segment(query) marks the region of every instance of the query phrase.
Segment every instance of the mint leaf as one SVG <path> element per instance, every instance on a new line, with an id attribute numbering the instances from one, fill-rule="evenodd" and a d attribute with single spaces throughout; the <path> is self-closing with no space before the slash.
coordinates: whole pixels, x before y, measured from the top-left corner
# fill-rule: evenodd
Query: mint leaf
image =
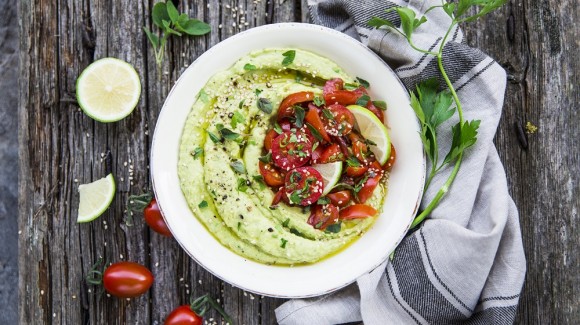
<path id="1" fill-rule="evenodd" d="M 209 98 L 207 94 L 204 90 L 205 89 L 201 89 L 199 92 L 198 97 L 202 102 L 207 103 L 209 102 Z"/>
<path id="2" fill-rule="evenodd" d="M 317 204 L 322 205 L 329 204 L 331 202 L 329 198 L 327 197 L 322 197 L 317 200 Z"/>
<path id="3" fill-rule="evenodd" d="M 148 38 L 154 49 L 155 51 L 159 46 L 159 39 L 157 35 L 152 33 L 146 27 L 142 27 L 145 32 Z"/>
<path id="4" fill-rule="evenodd" d="M 295 118 L 295 123 L 298 128 L 302 128 L 303 124 L 304 126 L 305 109 L 299 106 L 295 106 L 294 108 Z"/>
<path id="5" fill-rule="evenodd" d="M 318 141 L 323 142 L 324 140 L 322 136 L 318 130 L 310 124 L 308 123 L 306 123 L 306 125 L 311 132 L 312 134 Z"/>
<path id="6" fill-rule="evenodd" d="M 356 105 L 363 106 L 361 107 L 366 107 L 369 101 L 370 101 L 370 97 L 368 95 L 364 94 L 356 101 Z"/>
<path id="7" fill-rule="evenodd" d="M 245 174 L 246 172 L 246 170 L 244 164 L 239 160 L 235 160 L 231 162 L 230 163 L 230 168 L 231 166 L 233 170 L 240 174 Z"/>
<path id="8" fill-rule="evenodd" d="M 385 101 L 372 101 L 372 104 L 376 107 L 382 110 L 382 111 L 386 111 L 387 109 L 387 105 Z"/>
<path id="9" fill-rule="evenodd" d="M 361 84 L 360 85 L 367 89 L 371 87 L 370 86 L 369 82 L 359 77 L 356 77 L 357 81 Z"/>
<path id="10" fill-rule="evenodd" d="M 238 178 L 237 183 L 237 190 L 241 192 L 246 192 L 249 187 L 247 183 L 247 180 L 243 178 Z"/>
<path id="11" fill-rule="evenodd" d="M 262 162 L 267 164 L 272 162 L 272 155 L 271 151 L 264 156 L 259 157 L 258 159 Z"/>
<path id="12" fill-rule="evenodd" d="M 238 124 L 246 123 L 245 122 L 245 118 L 239 111 L 235 111 L 233 114 L 231 122 L 231 126 L 234 128 L 236 128 Z"/>
<path id="13" fill-rule="evenodd" d="M 208 207 L 208 202 L 204 200 L 202 200 L 198 205 L 199 208 L 204 208 Z"/>
<path id="14" fill-rule="evenodd" d="M 316 106 L 320 107 L 326 104 L 324 98 L 319 96 L 315 96 L 313 101 Z"/>
<path id="15" fill-rule="evenodd" d="M 235 140 L 240 137 L 240 134 L 237 133 L 232 131 L 227 128 L 221 128 L 219 131 L 219 132 L 223 138 L 224 138 L 227 140 Z"/>
<path id="16" fill-rule="evenodd" d="M 271 114 L 273 110 L 273 106 L 270 100 L 266 98 L 259 98 L 257 102 L 257 105 L 260 110 L 267 114 Z"/>
<path id="17" fill-rule="evenodd" d="M 213 142 L 215 143 L 220 142 L 220 138 L 216 135 L 214 133 L 207 131 L 209 132 L 207 132 L 209 136 L 212 141 Z"/>
<path id="18" fill-rule="evenodd" d="M 295 60 L 296 51 L 294 50 L 290 50 L 282 54 L 284 57 L 282 64 L 283 66 L 287 66 L 294 62 L 294 58 Z"/>
<path id="19" fill-rule="evenodd" d="M 192 154 L 192 155 L 194 159 L 198 159 L 203 153 L 203 149 L 200 147 L 196 147 L 191 154 Z"/>
<path id="20" fill-rule="evenodd" d="M 336 233 L 340 232 L 341 228 L 341 222 L 337 222 L 339 223 L 329 225 L 325 228 L 325 232 L 330 233 Z"/>

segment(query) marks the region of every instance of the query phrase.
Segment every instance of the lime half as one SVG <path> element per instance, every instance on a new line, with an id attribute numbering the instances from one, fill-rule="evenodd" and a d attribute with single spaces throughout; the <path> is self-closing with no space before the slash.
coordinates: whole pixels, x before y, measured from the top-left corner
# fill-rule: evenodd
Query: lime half
<path id="1" fill-rule="evenodd" d="M 80 195 L 80 199 L 77 222 L 81 223 L 91 221 L 97 218 L 104 213 L 104 212 L 110 205 L 115 195 L 116 187 L 114 179 L 112 174 L 107 175 L 107 176 L 89 184 L 81 184 L 78 189 Z"/>
<path id="2" fill-rule="evenodd" d="M 114 122 L 122 119 L 131 113 L 137 105 L 141 94 L 141 85 L 139 77 L 133 66 L 126 62 L 115 58 L 105 58 L 96 61 L 89 65 L 81 74 L 77 79 L 76 90 L 77 102 L 85 113 L 92 118 L 101 122 Z"/>
<path id="3" fill-rule="evenodd" d="M 337 184 L 340 179 L 342 171 L 342 161 L 330 163 L 324 164 L 318 164 L 312 165 L 312 168 L 316 169 L 321 175 L 323 179 L 323 183 L 324 189 L 322 195 L 328 194 L 333 187 Z"/>
<path id="4" fill-rule="evenodd" d="M 351 105 L 346 107 L 352 112 L 355 117 L 358 129 L 362 136 L 366 139 L 370 140 L 373 144 L 370 145 L 370 149 L 374 154 L 378 162 L 382 165 L 384 165 L 390 156 L 391 144 L 387 129 L 386 127 L 372 112 L 365 108 L 357 105 Z"/>

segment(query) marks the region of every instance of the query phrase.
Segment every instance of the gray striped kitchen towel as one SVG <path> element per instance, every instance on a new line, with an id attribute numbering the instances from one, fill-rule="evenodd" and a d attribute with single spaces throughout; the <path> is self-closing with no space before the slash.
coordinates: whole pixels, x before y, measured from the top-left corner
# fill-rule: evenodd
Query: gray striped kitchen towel
<path id="1" fill-rule="evenodd" d="M 406 237 L 395 251 L 394 258 L 368 274 L 362 276 L 353 284 L 332 294 L 312 299 L 291 300 L 278 308 L 275 313 L 280 324 L 336 324 L 361 321 L 368 325 L 399 324 L 451 324 L 456 323 L 479 324 L 506 324 L 513 323 L 526 269 L 517 210 L 508 192 L 505 172 L 492 141 L 500 118 L 506 84 L 506 73 L 494 60 L 478 50 L 466 45 L 461 30 L 457 27 L 444 49 L 444 64 L 462 102 L 466 119 L 481 119 L 477 144 L 467 151 L 459 173 L 452 187 L 440 204 L 418 230 Z M 395 13 L 385 14 L 383 10 L 395 6 L 410 7 L 418 13 L 424 13 L 429 6 L 442 4 L 440 0 L 309 0 L 312 22 L 342 31 L 361 41 L 381 56 L 393 69 L 409 90 L 417 83 L 427 78 L 439 76 L 435 58 L 413 51 L 401 36 L 387 29 L 374 30 L 367 27 L 367 21 L 374 15 L 391 20 L 396 24 L 400 21 Z M 421 49 L 437 49 L 451 20 L 442 10 L 433 10 L 427 13 L 428 21 L 414 33 L 414 43 Z M 435 178 L 426 193 L 421 207 L 424 208 L 451 172 L 449 167 Z M 442 152 L 448 149 L 451 143 L 450 126 L 456 119 L 440 127 Z"/>

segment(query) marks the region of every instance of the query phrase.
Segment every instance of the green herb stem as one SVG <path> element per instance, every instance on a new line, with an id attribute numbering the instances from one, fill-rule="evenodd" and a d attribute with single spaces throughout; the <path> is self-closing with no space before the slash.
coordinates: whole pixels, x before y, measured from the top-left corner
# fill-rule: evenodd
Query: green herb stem
<path id="1" fill-rule="evenodd" d="M 453 169 L 447 180 L 441 187 L 434 198 L 428 205 L 412 222 L 410 229 L 414 228 L 419 224 L 430 214 L 439 203 L 442 198 L 447 192 L 452 184 L 459 170 L 462 161 L 463 151 L 461 151 L 458 156 Z M 464 122 L 462 107 L 456 91 L 443 66 L 442 57 L 443 48 L 448 37 L 451 31 L 457 22 L 454 20 L 447 31 L 443 39 L 437 54 L 437 60 L 439 69 L 451 94 L 456 105 L 460 123 L 461 127 Z M 436 168 L 434 161 L 431 172 L 427 180 L 424 190 L 428 188 L 438 168 Z"/>

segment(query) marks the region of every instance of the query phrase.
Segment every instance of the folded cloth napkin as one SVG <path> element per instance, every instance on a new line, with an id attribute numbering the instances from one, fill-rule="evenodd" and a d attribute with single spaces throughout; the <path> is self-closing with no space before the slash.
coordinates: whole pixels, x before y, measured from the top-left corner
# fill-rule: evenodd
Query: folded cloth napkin
<path id="1" fill-rule="evenodd" d="M 280 324 L 335 324 L 363 321 L 365 325 L 380 324 L 448 324 L 452 323 L 499 324 L 513 323 L 526 269 L 517 210 L 508 192 L 505 172 L 492 141 L 500 118 L 506 84 L 506 73 L 494 60 L 480 51 L 465 44 L 461 30 L 457 27 L 444 49 L 444 64 L 462 102 L 465 118 L 481 120 L 477 144 L 466 152 L 461 168 L 453 185 L 440 204 L 418 230 L 407 236 L 397 248 L 392 261 L 388 261 L 373 271 L 358 278 L 356 282 L 335 293 L 312 299 L 291 300 L 278 308 L 275 313 Z M 378 54 L 390 65 L 409 90 L 422 80 L 439 76 L 436 59 L 414 51 L 400 35 L 387 29 L 370 29 L 366 24 L 372 16 L 386 18 L 397 24 L 399 20 L 396 13 L 385 14 L 383 10 L 395 6 L 409 7 L 422 15 L 430 6 L 442 4 L 440 0 L 309 0 L 312 22 L 344 32 L 361 41 Z M 437 49 L 451 20 L 442 10 L 436 9 L 427 13 L 428 21 L 414 33 L 413 40 L 418 47 L 426 49 Z M 436 177 L 425 194 L 421 208 L 425 208 L 448 177 L 451 168 L 447 168 Z M 458 121 L 456 118 L 439 128 L 441 153 L 443 157 L 451 144 L 450 126 Z"/>

